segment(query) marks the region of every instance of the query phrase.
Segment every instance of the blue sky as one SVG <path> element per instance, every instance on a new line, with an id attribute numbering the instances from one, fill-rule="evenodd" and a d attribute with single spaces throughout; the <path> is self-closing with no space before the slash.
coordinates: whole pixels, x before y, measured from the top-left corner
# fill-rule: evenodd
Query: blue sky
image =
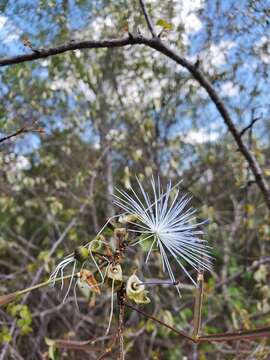
<path id="1" fill-rule="evenodd" d="M 201 24 L 197 30 L 188 34 L 190 47 L 187 55 L 192 58 L 200 53 L 203 59 L 208 56 L 213 63 L 206 70 L 213 68 L 218 73 L 227 72 L 225 79 L 214 84 L 231 111 L 235 121 L 239 123 L 239 128 L 244 126 L 250 121 L 251 111 L 255 107 L 255 116 L 262 116 L 262 121 L 256 124 L 256 130 L 258 137 L 269 136 L 265 132 L 265 126 L 270 119 L 269 92 L 270 64 L 270 52 L 263 57 L 258 56 L 262 43 L 266 42 L 266 31 L 270 29 L 269 25 L 260 22 L 256 23 L 256 12 L 253 13 L 255 17 L 252 21 L 245 15 L 247 11 L 247 1 L 238 1 L 224 0 L 220 2 L 220 9 L 216 8 L 216 1 L 210 1 L 203 2 L 201 14 L 193 12 Z M 0 56 L 8 56 L 31 51 L 23 46 L 21 38 L 27 36 L 32 42 L 35 47 L 50 46 L 57 41 L 57 35 L 61 26 L 61 17 L 63 13 L 62 1 L 16 0 L 18 1 L 9 2 L 4 12 L 0 12 Z M 91 7 L 94 2 L 86 1 L 83 7 L 75 5 L 75 1 L 68 1 L 67 39 L 77 36 L 80 32 L 91 19 Z M 213 105 L 209 102 L 204 108 L 204 114 L 203 118 L 198 114 L 202 130 L 198 136 L 202 137 L 206 132 L 203 128 L 219 133 L 226 130 Z M 209 17 L 213 25 L 210 45 L 205 49 L 205 42 L 208 36 L 207 27 Z M 47 78 L 46 66 L 36 68 L 36 76 Z M 190 123 L 189 117 L 181 120 L 188 127 Z M 34 136 L 33 145 L 38 146 L 38 138 Z M 232 31 L 237 25 L 241 31 Z M 270 1 L 265 1 L 264 6 L 270 5 Z M 231 12 L 233 14 L 232 18 L 227 15 Z M 103 2 L 97 1 L 99 6 Z M 257 91 L 258 95 L 251 95 Z M 2 69 L 0 75 L 6 70 Z M 221 58 L 224 51 L 225 57 Z M 192 26 L 193 17 L 190 21 Z M 231 76 L 234 68 L 235 73 Z"/>

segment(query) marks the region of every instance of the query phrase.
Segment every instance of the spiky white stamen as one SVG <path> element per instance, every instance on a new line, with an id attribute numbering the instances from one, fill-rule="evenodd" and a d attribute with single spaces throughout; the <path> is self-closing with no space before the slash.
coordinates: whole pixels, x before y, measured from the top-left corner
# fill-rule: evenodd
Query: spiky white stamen
<path id="1" fill-rule="evenodd" d="M 152 237 L 153 239 L 145 261 L 147 262 L 155 244 L 159 247 L 163 268 L 167 270 L 172 281 L 175 282 L 175 278 L 168 257 L 168 252 L 174 258 L 184 272 L 192 281 L 196 286 L 196 283 L 184 266 L 180 259 L 191 265 L 196 271 L 207 270 L 211 270 L 211 262 L 210 247 L 206 245 L 206 241 L 199 238 L 203 233 L 200 228 L 205 222 L 196 223 L 195 210 L 190 208 L 186 209 L 191 199 L 188 195 L 179 196 L 179 188 L 171 201 L 171 195 L 176 186 L 172 186 L 171 182 L 168 183 L 165 193 L 161 188 L 160 179 L 157 180 L 157 186 L 153 176 L 151 181 L 153 200 L 149 193 L 145 191 L 141 182 L 137 179 L 140 190 L 140 195 L 131 187 L 131 194 L 125 191 L 117 189 L 119 195 L 114 195 L 114 202 L 128 215 L 136 215 L 139 223 L 129 222 L 137 228 L 128 230 L 146 236 L 142 239 L 137 240 L 133 245 L 138 244 Z"/>
<path id="2" fill-rule="evenodd" d="M 55 282 L 59 272 L 61 273 L 61 280 L 62 284 L 61 285 L 61 290 L 63 287 L 63 278 L 64 274 L 63 272 L 65 268 L 66 267 L 70 264 L 74 262 L 75 260 L 73 256 L 68 256 L 70 257 L 66 258 L 63 260 L 58 264 L 48 280 L 52 282 L 52 286 L 56 285 L 55 284 Z"/>
<path id="3" fill-rule="evenodd" d="M 74 257 L 74 255 L 68 255 L 70 256 L 66 257 L 58 264 L 53 272 L 50 277 L 49 280 L 51 282 L 52 286 L 55 286 L 56 279 L 60 271 L 61 281 L 61 291 L 63 290 L 64 284 L 64 270 L 68 265 L 73 264 L 73 268 L 70 279 L 69 285 L 66 293 L 63 300 L 63 303 L 65 303 L 67 297 L 70 291 L 73 280 L 75 275 L 75 271 L 77 264 L 78 263 Z M 93 255 L 92 248 L 93 244 L 97 242 L 99 242 L 103 243 L 107 246 L 107 243 L 103 241 L 99 240 L 92 240 L 89 244 L 88 246 L 89 252 L 90 257 L 97 269 L 101 277 L 101 282 L 98 283 L 92 286 L 99 286 L 103 284 L 105 279 L 108 267 L 108 265 L 105 271 L 105 275 L 104 276 L 102 272 L 95 259 Z M 77 302 L 76 295 L 76 290 L 75 290 L 78 280 L 75 283 L 74 290 L 75 296 L 75 302 Z M 82 270 L 85 263 L 85 261 L 81 266 L 80 272 Z M 104 259 L 108 262 L 109 264 L 109 259 Z M 106 258 L 105 255 L 104 258 Z"/>
<path id="4" fill-rule="evenodd" d="M 67 297 L 70 291 L 73 280 L 75 275 L 75 271 L 77 263 L 77 262 L 73 255 L 66 258 L 59 263 L 52 274 L 51 275 L 49 279 L 50 282 L 51 280 L 52 286 L 55 286 L 56 279 L 60 271 L 61 279 L 61 291 L 63 290 L 64 282 L 64 270 L 68 265 L 73 264 L 73 268 L 72 271 L 68 288 L 63 300 L 63 303 L 65 303 Z"/>

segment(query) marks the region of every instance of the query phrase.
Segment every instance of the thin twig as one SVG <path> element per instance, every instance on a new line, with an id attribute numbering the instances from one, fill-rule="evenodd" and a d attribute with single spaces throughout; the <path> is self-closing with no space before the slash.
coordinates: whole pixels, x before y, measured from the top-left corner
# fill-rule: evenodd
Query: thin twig
<path id="1" fill-rule="evenodd" d="M 197 286 L 195 298 L 194 311 L 194 328 L 193 335 L 196 339 L 197 338 L 200 331 L 201 323 L 202 300 L 203 298 L 203 273 L 198 273 L 197 280 Z"/>
<path id="2" fill-rule="evenodd" d="M 23 128 L 18 129 L 12 133 L 1 138 L 0 139 L 0 143 L 4 142 L 12 138 L 20 135 L 23 134 L 30 132 L 37 132 L 42 133 L 44 129 L 38 128 L 33 127 L 36 125 L 37 121 L 36 119 L 35 121 L 33 121 L 31 125 L 22 127 Z"/>
<path id="3" fill-rule="evenodd" d="M 261 117 L 257 117 L 257 118 L 252 119 L 249 125 L 248 125 L 244 128 L 243 129 L 239 134 L 241 136 L 243 136 L 246 131 L 252 128 L 255 123 L 259 120 L 261 119 Z"/>
<path id="4" fill-rule="evenodd" d="M 4 306 L 20 297 L 21 296 L 25 294 L 29 293 L 33 291 L 49 285 L 54 282 L 58 282 L 63 280 L 71 278 L 74 275 L 65 275 L 67 276 L 60 277 L 53 280 L 48 280 L 43 282 L 15 292 L 0 296 L 0 306 Z"/>
<path id="5" fill-rule="evenodd" d="M 147 25 L 154 39 L 155 37 L 156 39 L 156 34 L 154 28 L 154 26 L 150 17 L 147 11 L 146 6 L 144 2 L 144 0 L 139 0 L 140 5 L 142 9 L 142 11 L 144 15 L 145 19 L 147 23 Z"/>
<path id="6" fill-rule="evenodd" d="M 1 138 L 0 139 L 0 143 L 1 143 L 10 139 L 19 135 L 27 132 L 25 128 L 21 128 L 10 134 Z"/>
<path id="7" fill-rule="evenodd" d="M 244 331 L 246 330 L 240 330 L 236 332 L 224 333 L 209 335 L 203 335 L 198 338 L 199 343 L 200 342 L 220 342 L 236 340 L 245 340 L 256 339 L 265 337 L 270 338 L 270 327 L 267 327 L 263 328 L 251 330 Z"/>
<path id="8" fill-rule="evenodd" d="M 172 331 L 194 343 L 207 342 L 225 342 L 235 340 L 240 340 L 257 339 L 265 337 L 270 338 L 270 327 L 268 327 L 252 330 L 244 331 L 246 330 L 240 330 L 236 332 L 225 333 L 221 333 L 210 335 L 205 335 L 199 336 L 195 338 L 182 331 L 176 329 L 167 324 L 162 321 L 127 303 L 125 303 L 125 306 L 130 308 L 150 319 L 168 328 Z"/>
<path id="9" fill-rule="evenodd" d="M 125 301 L 125 290 L 124 283 L 121 288 L 118 292 L 117 294 L 118 298 L 118 305 L 119 309 L 118 318 L 118 329 L 119 349 L 119 360 L 123 360 L 125 359 L 124 346 L 124 335 L 123 337 L 124 329 L 124 321 Z"/>
<path id="10" fill-rule="evenodd" d="M 153 316 L 149 314 L 148 314 L 142 310 L 137 308 L 130 304 L 125 302 L 125 306 L 132 309 L 137 312 L 159 324 L 166 327 L 172 331 L 185 338 L 195 343 L 197 342 L 195 339 L 185 332 L 180 330 L 176 329 L 160 320 Z"/>

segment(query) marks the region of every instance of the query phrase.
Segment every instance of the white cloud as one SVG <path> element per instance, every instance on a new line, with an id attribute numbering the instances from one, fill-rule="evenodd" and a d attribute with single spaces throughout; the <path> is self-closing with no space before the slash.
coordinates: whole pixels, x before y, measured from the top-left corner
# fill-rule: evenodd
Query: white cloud
<path id="1" fill-rule="evenodd" d="M 16 160 L 15 168 L 18 170 L 24 170 L 29 169 L 30 165 L 30 163 L 28 159 L 24 156 L 23 155 L 19 155 Z"/>
<path id="2" fill-rule="evenodd" d="M 178 2 L 177 1 L 175 8 L 175 17 L 171 20 L 174 25 L 177 26 L 181 24 L 185 27 L 186 35 L 190 33 L 195 32 L 201 29 L 202 28 L 202 24 L 199 18 L 196 13 L 196 12 L 202 8 L 204 4 L 204 0 L 197 0 L 189 1 L 183 0 Z"/>
<path id="3" fill-rule="evenodd" d="M 256 52 L 260 58 L 262 62 L 266 64 L 270 64 L 270 49 L 269 40 L 266 36 L 262 36 L 259 41 L 258 40 L 254 47 Z"/>
<path id="4" fill-rule="evenodd" d="M 11 34 L 6 34 L 8 35 L 4 38 L 3 42 L 4 44 L 8 44 L 14 41 L 17 41 L 19 39 L 19 35 L 15 33 L 9 33 Z"/>
<path id="5" fill-rule="evenodd" d="M 202 23 L 198 17 L 194 13 L 190 13 L 192 14 L 187 15 L 185 19 L 185 30 L 189 33 L 195 32 L 199 31 L 202 27 Z"/>
<path id="6" fill-rule="evenodd" d="M 221 95 L 223 96 L 227 96 L 232 97 L 238 95 L 240 90 L 239 91 L 239 86 L 235 84 L 231 81 L 226 81 L 228 82 L 224 82 L 221 86 Z"/>
<path id="7" fill-rule="evenodd" d="M 9 18 L 3 15 L 0 15 L 0 41 L 2 44 L 10 46 L 12 42 L 13 43 L 15 42 L 19 39 L 21 31 Z"/>
<path id="8" fill-rule="evenodd" d="M 2 15 L 0 15 L 0 30 L 2 30 L 2 29 L 5 25 L 7 21 L 7 17 Z"/>
<path id="9" fill-rule="evenodd" d="M 210 48 L 206 51 L 205 55 L 207 59 L 207 63 L 206 65 L 208 69 L 209 67 L 209 61 L 212 66 L 219 67 L 225 64 L 226 64 L 227 60 L 226 57 L 230 49 L 231 49 L 236 46 L 236 43 L 232 41 L 227 40 L 223 40 L 218 44 L 211 44 Z"/>
<path id="10" fill-rule="evenodd" d="M 185 135 L 184 142 L 192 144 L 201 144 L 207 142 L 213 142 L 217 140 L 219 136 L 219 133 L 216 131 L 211 131 L 204 129 L 198 129 L 194 130 L 191 130 Z"/>

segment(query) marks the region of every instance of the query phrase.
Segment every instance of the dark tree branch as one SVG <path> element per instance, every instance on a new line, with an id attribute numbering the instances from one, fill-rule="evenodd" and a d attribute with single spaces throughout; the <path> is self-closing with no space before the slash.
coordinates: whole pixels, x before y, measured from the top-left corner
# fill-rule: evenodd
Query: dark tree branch
<path id="1" fill-rule="evenodd" d="M 45 58 L 59 54 L 69 51 L 81 49 L 87 49 L 108 48 L 121 47 L 134 44 L 139 42 L 140 37 L 128 36 L 121 39 L 112 39 L 97 41 L 92 40 L 88 41 L 71 42 L 66 44 L 51 48 L 47 49 L 41 49 L 37 52 L 33 52 L 29 54 L 25 54 L 12 57 L 8 58 L 3 58 L 0 62 L 0 66 L 4 66 L 9 65 L 16 64 L 28 61 L 32 61 L 38 59 Z"/>
<path id="2" fill-rule="evenodd" d="M 234 332 L 229 333 L 224 333 L 209 335 L 204 335 L 199 337 L 199 342 L 218 342 L 242 340 L 247 340 L 258 339 L 266 337 L 266 338 L 270 338 L 270 327 L 265 327 L 265 328 L 250 330 L 241 330 Z"/>
<path id="3" fill-rule="evenodd" d="M 252 120 L 249 125 L 248 125 L 244 128 L 243 129 L 240 133 L 240 134 L 238 135 L 243 136 L 246 131 L 252 128 L 255 123 L 262 118 L 260 117 L 259 117 L 252 119 Z"/>
<path id="4" fill-rule="evenodd" d="M 153 316 L 134 306 L 130 304 L 125 302 L 125 306 L 133 310 L 150 319 L 169 329 L 174 332 L 190 341 L 194 342 L 195 344 L 196 340 L 193 337 L 183 331 L 176 329 Z"/>
<path id="5" fill-rule="evenodd" d="M 42 133 L 43 131 L 44 130 L 40 128 L 36 128 L 35 125 L 37 122 L 37 120 L 35 120 L 30 126 L 26 126 L 19 129 L 12 133 L 1 138 L 0 139 L 0 143 L 4 142 L 12 138 L 20 135 L 23 134 L 30 132 L 37 132 Z"/>
<path id="6" fill-rule="evenodd" d="M 10 139 L 19 135 L 28 132 L 23 128 L 21 128 L 10 134 L 1 138 L 0 139 L 0 143 L 4 142 Z"/>
<path id="7" fill-rule="evenodd" d="M 161 325 L 166 327 L 175 333 L 181 336 L 194 343 L 207 342 L 223 342 L 239 340 L 245 340 L 258 339 L 266 337 L 266 338 L 270 338 L 270 327 L 266 327 L 257 329 L 249 330 L 240 330 L 233 332 L 221 333 L 209 335 L 204 335 L 196 337 L 190 336 L 184 332 L 174 328 L 153 316 L 150 315 L 128 303 L 125 303 L 126 307 L 128 307 L 132 309 L 146 317 L 160 324 Z"/>
<path id="8" fill-rule="evenodd" d="M 143 37 L 140 35 L 130 35 L 121 39 L 116 39 L 96 41 L 87 41 L 75 42 L 44 50 L 40 50 L 31 54 L 21 55 L 0 60 L 0 66 L 4 66 L 21 63 L 26 61 L 30 61 L 51 56 L 78 49 L 108 48 L 121 47 L 138 44 L 143 44 L 165 55 L 188 70 L 191 74 L 200 84 L 204 88 L 215 105 L 222 118 L 232 135 L 240 151 L 243 155 L 248 163 L 251 170 L 255 178 L 255 180 L 263 195 L 268 208 L 270 209 L 270 188 L 263 175 L 262 169 L 254 156 L 242 139 L 241 134 L 237 129 L 233 122 L 228 110 L 211 83 L 200 70 L 193 64 L 181 56 L 171 49 L 157 37 L 151 39 Z"/>
<path id="9" fill-rule="evenodd" d="M 139 0 L 140 5 L 142 9 L 142 11 L 144 15 L 145 19 L 147 23 L 147 25 L 154 39 L 156 36 L 156 32 L 155 34 L 154 26 L 150 17 L 148 13 L 145 5 L 144 0 Z"/>

